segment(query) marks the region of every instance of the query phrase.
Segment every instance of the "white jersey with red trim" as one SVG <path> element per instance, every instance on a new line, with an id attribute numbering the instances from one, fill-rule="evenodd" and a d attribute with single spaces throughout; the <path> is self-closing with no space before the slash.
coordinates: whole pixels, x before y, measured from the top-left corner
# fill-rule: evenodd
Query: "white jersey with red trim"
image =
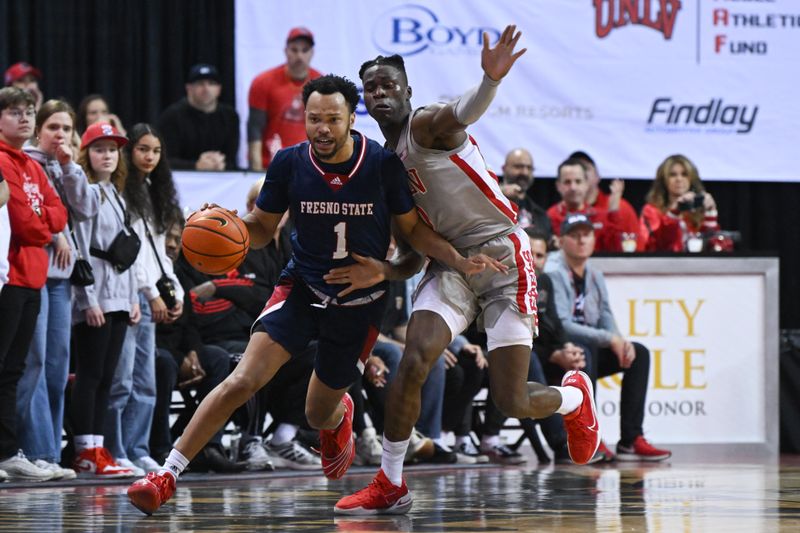
<path id="1" fill-rule="evenodd" d="M 410 116 L 401 134 L 396 151 L 409 174 L 410 186 L 420 217 L 457 249 L 475 246 L 512 231 L 517 225 L 517 207 L 502 194 L 496 175 L 489 170 L 475 140 L 470 135 L 459 148 L 448 151 L 430 149 L 419 146 L 412 138 L 410 125 L 416 109 Z"/>

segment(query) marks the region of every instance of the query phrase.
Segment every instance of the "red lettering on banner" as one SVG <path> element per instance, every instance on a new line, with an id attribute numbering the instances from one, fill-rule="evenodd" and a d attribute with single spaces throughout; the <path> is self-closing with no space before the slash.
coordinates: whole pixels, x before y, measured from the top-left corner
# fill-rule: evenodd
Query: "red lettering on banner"
<path id="1" fill-rule="evenodd" d="M 724 8 L 718 8 L 713 10 L 713 25 L 715 26 L 719 25 L 728 26 L 729 24 L 729 11 Z"/>
<path id="2" fill-rule="evenodd" d="M 718 55 L 719 54 L 721 49 L 725 43 L 726 41 L 726 36 L 723 34 L 719 34 L 715 36 L 715 51 Z"/>
<path id="3" fill-rule="evenodd" d="M 628 24 L 643 25 L 654 29 L 662 33 L 665 39 L 670 40 L 673 32 L 677 14 L 681 7 L 681 0 L 658 0 L 659 10 L 656 19 L 651 19 L 651 0 L 594 0 L 595 14 L 595 25 L 596 35 L 600 38 L 606 37 L 612 29 L 624 26 Z"/>

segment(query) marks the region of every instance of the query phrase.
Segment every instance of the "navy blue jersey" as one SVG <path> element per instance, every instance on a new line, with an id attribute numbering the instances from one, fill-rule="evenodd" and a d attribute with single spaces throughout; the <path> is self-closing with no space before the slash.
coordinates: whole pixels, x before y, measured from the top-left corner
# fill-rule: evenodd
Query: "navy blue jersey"
<path id="1" fill-rule="evenodd" d="M 386 258 L 391 235 L 390 220 L 392 215 L 407 213 L 415 207 L 409 188 L 406 170 L 397 155 L 354 131 L 354 153 L 349 161 L 338 164 L 327 164 L 314 157 L 308 141 L 279 151 L 271 161 L 256 205 L 266 212 L 281 213 L 289 209 L 295 225 L 292 239 L 293 257 L 287 268 L 299 276 L 308 284 L 333 297 L 347 285 L 329 285 L 322 278 L 330 269 L 354 263 L 351 252 L 381 260 Z M 375 287 L 351 293 L 346 299 L 357 298 L 375 291 Z"/>

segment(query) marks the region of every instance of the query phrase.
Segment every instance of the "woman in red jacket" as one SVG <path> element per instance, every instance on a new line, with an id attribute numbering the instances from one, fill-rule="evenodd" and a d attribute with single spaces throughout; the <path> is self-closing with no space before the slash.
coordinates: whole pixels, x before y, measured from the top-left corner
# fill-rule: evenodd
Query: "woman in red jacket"
<path id="1" fill-rule="evenodd" d="M 40 306 L 40 290 L 46 281 L 48 270 L 48 254 L 44 247 L 52 241 L 53 234 L 61 232 L 66 225 L 67 213 L 57 194 L 50 185 L 40 165 L 22 151 L 23 144 L 33 135 L 35 122 L 34 97 L 24 90 L 12 87 L 0 89 L 0 171 L 8 183 L 10 198 L 7 205 L 11 234 L 8 258 L 9 266 L 8 281 L 0 292 L 0 401 L 0 469 L 8 473 L 11 478 L 38 480 L 47 480 L 53 476 L 53 472 L 35 466 L 27 460 L 19 449 L 16 428 L 16 389 L 23 372 L 26 357 L 34 331 Z"/>
<path id="2" fill-rule="evenodd" d="M 666 158 L 658 168 L 654 182 L 646 197 L 640 220 L 642 236 L 646 237 L 646 251 L 697 252 L 702 250 L 704 236 L 720 231 L 717 221 L 717 208 L 713 197 L 704 189 L 695 165 L 685 156 L 677 154 Z"/>

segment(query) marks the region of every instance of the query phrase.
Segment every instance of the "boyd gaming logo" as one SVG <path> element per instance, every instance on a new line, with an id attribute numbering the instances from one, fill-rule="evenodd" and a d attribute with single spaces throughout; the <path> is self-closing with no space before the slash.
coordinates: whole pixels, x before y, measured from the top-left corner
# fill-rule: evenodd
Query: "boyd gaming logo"
<path id="1" fill-rule="evenodd" d="M 399 54 L 403 56 L 411 56 L 427 50 L 433 53 L 448 53 L 452 54 L 479 53 L 482 46 L 482 33 L 487 32 L 491 43 L 497 41 L 502 33 L 496 28 L 484 26 L 459 26 L 442 22 L 434 11 L 426 7 L 413 4 L 405 4 L 389 10 L 378 16 L 373 27 L 373 43 L 383 54 Z"/>
<path id="2" fill-rule="evenodd" d="M 604 38 L 614 29 L 630 24 L 646 26 L 661 32 L 666 40 L 671 39 L 677 14 L 681 7 L 681 0 L 593 0 L 595 11 L 595 30 L 598 38 Z"/>

